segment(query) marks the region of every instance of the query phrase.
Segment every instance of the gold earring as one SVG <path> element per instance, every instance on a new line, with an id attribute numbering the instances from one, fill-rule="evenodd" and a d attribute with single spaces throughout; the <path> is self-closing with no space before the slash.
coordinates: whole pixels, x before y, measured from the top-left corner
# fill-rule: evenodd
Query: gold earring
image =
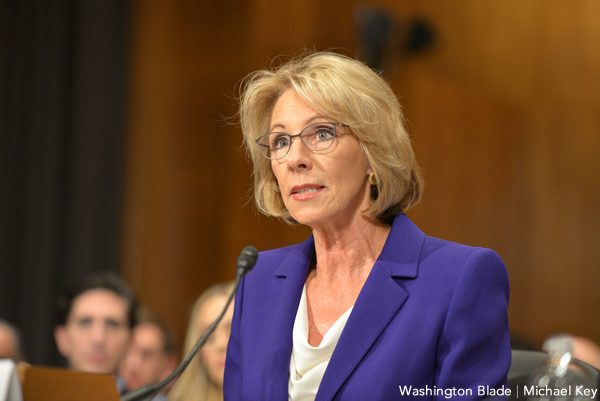
<path id="1" fill-rule="evenodd" d="M 375 176 L 374 173 L 370 173 L 369 176 L 369 181 L 370 185 L 375 186 L 377 185 L 377 181 Z"/>

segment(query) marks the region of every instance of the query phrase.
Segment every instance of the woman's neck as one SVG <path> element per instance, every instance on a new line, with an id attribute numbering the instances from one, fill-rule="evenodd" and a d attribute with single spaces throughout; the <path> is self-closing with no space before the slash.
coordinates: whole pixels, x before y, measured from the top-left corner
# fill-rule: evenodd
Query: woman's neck
<path id="1" fill-rule="evenodd" d="M 389 226 L 375 218 L 369 218 L 362 216 L 357 218 L 341 229 L 331 229 L 331 227 L 319 228 L 313 228 L 317 261 L 316 269 L 313 274 L 319 275 L 320 279 L 332 282 L 338 279 L 351 278 L 361 278 L 365 279 L 382 250 L 390 230 Z"/>

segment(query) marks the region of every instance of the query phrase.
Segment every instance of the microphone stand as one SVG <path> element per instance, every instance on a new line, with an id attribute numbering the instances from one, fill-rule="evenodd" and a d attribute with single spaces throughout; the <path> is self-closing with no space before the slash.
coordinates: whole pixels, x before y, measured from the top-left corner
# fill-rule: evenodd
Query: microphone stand
<path id="1" fill-rule="evenodd" d="M 251 246 L 247 246 L 242 251 L 237 261 L 237 273 L 233 289 L 229 296 L 225 305 L 218 316 L 197 341 L 192 349 L 179 365 L 169 376 L 157 383 L 145 386 L 133 391 L 124 394 L 120 401 L 140 401 L 145 399 L 150 400 L 162 389 L 181 375 L 210 336 L 214 331 L 223 318 L 237 291 L 242 277 L 253 268 L 257 260 L 258 256 L 257 250 Z"/>

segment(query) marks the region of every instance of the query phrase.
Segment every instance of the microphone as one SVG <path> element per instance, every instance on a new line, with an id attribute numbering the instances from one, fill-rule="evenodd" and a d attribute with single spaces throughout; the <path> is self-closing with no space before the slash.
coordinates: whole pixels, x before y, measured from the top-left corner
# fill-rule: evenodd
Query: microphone
<path id="1" fill-rule="evenodd" d="M 251 246 L 246 246 L 241 252 L 237 260 L 237 275 L 242 276 L 251 270 L 255 265 L 258 258 L 258 252 L 255 247 Z"/>
<path id="2" fill-rule="evenodd" d="M 120 399 L 123 401 L 140 401 L 146 399 L 151 400 L 156 394 L 170 383 L 181 375 L 210 336 L 223 318 L 237 291 L 242 277 L 252 269 L 256 263 L 258 258 L 258 252 L 254 246 L 246 246 L 241 252 L 237 260 L 237 273 L 233 289 L 228 298 L 226 303 L 218 316 L 197 341 L 192 349 L 172 373 L 160 382 L 142 387 L 136 390 L 127 393 Z"/>

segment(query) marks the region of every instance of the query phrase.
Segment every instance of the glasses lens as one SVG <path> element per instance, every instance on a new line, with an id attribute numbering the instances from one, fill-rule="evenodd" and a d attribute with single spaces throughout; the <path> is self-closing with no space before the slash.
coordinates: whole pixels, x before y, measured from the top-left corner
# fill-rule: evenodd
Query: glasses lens
<path id="1" fill-rule="evenodd" d="M 276 159 L 284 157 L 288 153 L 290 146 L 291 142 L 291 138 L 289 134 L 283 133 L 271 133 L 262 136 L 256 141 L 265 157 L 272 159 Z"/>
<path id="2" fill-rule="evenodd" d="M 334 142 L 336 135 L 336 125 L 331 123 L 318 123 L 306 127 L 301 136 L 303 142 L 311 151 L 320 151 L 328 148 Z"/>
<path id="3" fill-rule="evenodd" d="M 291 139 L 290 135 L 283 133 L 272 133 L 268 135 L 270 155 L 270 159 L 276 159 L 280 158 L 284 156 L 288 153 L 291 143 Z"/>

